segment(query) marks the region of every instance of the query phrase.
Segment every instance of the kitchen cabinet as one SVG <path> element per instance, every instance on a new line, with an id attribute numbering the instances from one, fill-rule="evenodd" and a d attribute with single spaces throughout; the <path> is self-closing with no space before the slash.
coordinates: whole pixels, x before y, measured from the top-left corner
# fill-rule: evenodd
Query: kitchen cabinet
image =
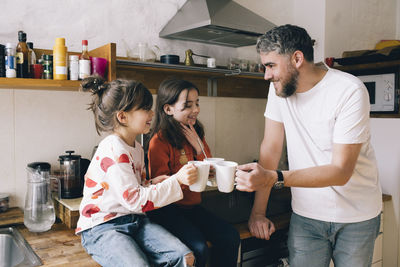
<path id="1" fill-rule="evenodd" d="M 199 66 L 186 66 L 181 64 L 177 65 L 158 63 L 137 62 L 123 57 L 116 57 L 116 43 L 110 43 L 88 52 L 92 56 L 107 58 L 109 64 L 107 72 L 107 80 L 110 81 L 117 78 L 126 79 L 133 79 L 143 82 L 153 94 L 156 94 L 158 86 L 164 79 L 172 76 L 191 81 L 199 88 L 201 96 L 243 97 L 248 98 L 267 98 L 269 83 L 263 79 L 263 73 L 241 72 L 218 68 L 213 69 Z M 52 80 L 21 78 L 0 78 L 0 88 L 11 89 L 55 90 L 64 91 L 79 91 L 80 82 L 67 80 L 60 81 L 56 80 Z M 38 59 L 43 54 L 52 54 L 52 50 L 34 49 Z M 81 52 L 68 52 L 69 55 L 79 55 Z"/>

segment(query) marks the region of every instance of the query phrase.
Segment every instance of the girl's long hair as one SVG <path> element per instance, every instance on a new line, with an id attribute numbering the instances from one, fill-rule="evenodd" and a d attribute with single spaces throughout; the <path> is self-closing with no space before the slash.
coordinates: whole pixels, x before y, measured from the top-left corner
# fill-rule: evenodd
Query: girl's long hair
<path id="1" fill-rule="evenodd" d="M 170 105 L 174 105 L 178 100 L 179 96 L 183 90 L 189 90 L 196 90 L 199 94 L 199 89 L 192 83 L 188 81 L 174 78 L 170 78 L 162 82 L 158 90 L 155 111 L 155 118 L 152 131 L 151 132 L 149 140 L 156 134 L 159 132 L 161 133 L 161 137 L 166 139 L 172 146 L 179 149 L 183 149 L 183 143 L 186 139 L 186 138 L 183 132 L 181 124 L 173 118 L 173 116 L 165 113 L 164 108 L 166 104 Z M 202 124 L 197 119 L 194 128 L 199 136 L 202 140 L 204 136 L 204 129 Z"/>

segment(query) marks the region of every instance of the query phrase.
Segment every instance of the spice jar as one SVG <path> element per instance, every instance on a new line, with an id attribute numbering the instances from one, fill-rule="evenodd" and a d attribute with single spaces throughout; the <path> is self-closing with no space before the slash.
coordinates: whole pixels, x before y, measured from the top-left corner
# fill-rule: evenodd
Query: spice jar
<path id="1" fill-rule="evenodd" d="M 69 79 L 72 80 L 78 80 L 79 74 L 79 56 L 75 55 L 70 55 L 69 58 Z"/>
<path id="2" fill-rule="evenodd" d="M 3 212 L 7 211 L 9 207 L 9 198 L 8 194 L 0 193 L 0 213 Z"/>
<path id="3" fill-rule="evenodd" d="M 51 55 L 43 55 L 43 79 L 53 79 L 53 56 Z"/>

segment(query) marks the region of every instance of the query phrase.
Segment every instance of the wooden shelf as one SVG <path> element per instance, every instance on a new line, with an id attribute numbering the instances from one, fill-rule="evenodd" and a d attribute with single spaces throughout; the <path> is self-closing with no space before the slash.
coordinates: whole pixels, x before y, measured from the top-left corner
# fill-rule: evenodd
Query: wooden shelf
<path id="1" fill-rule="evenodd" d="M 156 63 L 150 63 L 133 61 L 126 58 L 118 57 L 116 62 L 117 68 L 117 78 L 138 80 L 144 83 L 154 95 L 155 95 L 160 84 L 165 78 L 174 77 L 187 80 L 193 82 L 199 89 L 201 96 L 241 97 L 252 98 L 267 98 L 269 83 L 263 79 L 263 73 L 241 72 L 218 68 L 214 69 L 200 66 L 191 66 Z"/>
<path id="2" fill-rule="evenodd" d="M 21 89 L 44 90 L 73 91 L 78 91 L 80 86 L 80 81 L 62 80 L 33 79 L 29 78 L 0 78 L 0 88 L 11 89 Z M 108 59 L 107 80 L 112 81 L 116 76 L 116 65 L 115 61 L 116 55 L 116 43 L 110 43 L 108 44 L 90 51 L 89 52 L 90 56 L 101 57 Z M 38 59 L 44 54 L 52 54 L 52 50 L 38 49 L 34 49 Z M 72 52 L 68 51 L 68 55 L 81 54 L 77 52 Z"/>
<path id="3" fill-rule="evenodd" d="M 379 62 L 360 64 L 350 65 L 338 66 L 334 66 L 335 69 L 338 69 L 343 71 L 352 73 L 355 72 L 368 70 L 375 69 L 382 69 L 396 67 L 400 67 L 400 60 L 396 60 L 392 61 L 389 61 Z"/>
<path id="4" fill-rule="evenodd" d="M 201 96 L 241 97 L 250 98 L 266 98 L 268 94 L 269 83 L 263 79 L 263 73 L 241 72 L 218 68 L 213 69 L 200 66 L 195 66 L 175 65 L 159 63 L 149 63 L 137 62 L 121 57 L 116 57 L 116 43 L 110 43 L 88 52 L 92 56 L 107 58 L 109 64 L 107 74 L 107 80 L 110 81 L 117 78 L 137 80 L 143 82 L 150 91 L 155 95 L 161 82 L 165 79 L 173 76 L 174 77 L 187 80 L 193 82 L 199 89 Z M 71 91 L 79 91 L 80 81 L 61 80 L 61 81 L 40 79 L 0 78 L 0 88 L 14 89 L 48 90 Z M 34 49 L 38 59 L 44 54 L 52 54 L 52 50 L 40 49 Z M 68 51 L 69 55 L 79 54 L 79 52 L 72 52 Z"/>
<path id="5" fill-rule="evenodd" d="M 23 89 L 44 90 L 48 90 L 71 91 L 79 91 L 80 81 L 60 80 L 49 80 L 41 79 L 19 78 L 0 78 L 0 88 L 13 89 Z"/>

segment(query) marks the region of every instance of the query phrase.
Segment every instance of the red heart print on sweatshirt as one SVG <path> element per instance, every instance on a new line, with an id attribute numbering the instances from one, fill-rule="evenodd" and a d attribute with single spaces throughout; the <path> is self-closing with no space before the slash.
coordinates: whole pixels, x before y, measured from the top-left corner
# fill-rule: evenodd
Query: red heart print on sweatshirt
<path id="1" fill-rule="evenodd" d="M 102 159 L 100 164 L 101 168 L 104 172 L 107 172 L 108 168 L 116 163 L 110 158 L 106 157 Z"/>
<path id="2" fill-rule="evenodd" d="M 128 155 L 125 154 L 121 154 L 118 160 L 118 163 L 129 163 L 129 159 Z"/>
<path id="3" fill-rule="evenodd" d="M 85 206 L 82 211 L 82 215 L 89 218 L 94 214 L 100 211 L 100 208 L 94 204 L 89 204 Z"/>
<path id="4" fill-rule="evenodd" d="M 142 212 L 145 212 L 150 211 L 155 209 L 154 204 L 152 201 L 148 200 L 145 205 L 142 205 Z"/>

